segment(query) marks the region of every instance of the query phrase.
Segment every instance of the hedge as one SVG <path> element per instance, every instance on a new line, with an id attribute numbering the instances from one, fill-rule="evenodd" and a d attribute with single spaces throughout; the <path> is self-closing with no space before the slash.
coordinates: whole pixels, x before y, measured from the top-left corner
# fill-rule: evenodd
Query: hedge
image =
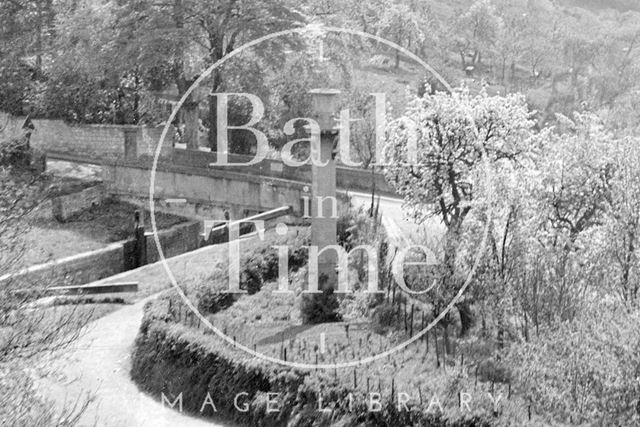
<path id="1" fill-rule="evenodd" d="M 398 411 L 394 405 L 387 403 L 380 412 L 368 411 L 363 393 L 338 386 L 312 372 L 293 369 L 265 362 L 184 325 L 171 323 L 150 303 L 145 309 L 145 315 L 135 345 L 132 361 L 132 377 L 141 389 L 159 398 L 162 392 L 171 401 L 181 392 L 183 399 L 183 411 L 198 414 L 208 392 L 211 396 L 218 410 L 216 416 L 246 425 L 267 427 L 278 426 L 302 427 L 339 425 L 344 427 L 359 426 L 413 426 L 417 425 L 438 427 L 489 426 L 488 422 L 474 417 L 452 421 L 437 415 L 416 411 Z M 267 393 L 278 393 L 278 412 L 267 413 Z M 243 413 L 234 408 L 234 396 L 243 392 L 249 393 L 239 404 L 243 406 L 245 402 L 249 404 L 249 410 Z M 317 410 L 318 400 L 317 393 L 321 388 L 325 405 L 333 405 L 333 410 L 325 413 Z M 350 408 L 348 404 L 348 393 L 354 394 L 354 405 Z M 208 416 L 215 415 L 210 405 L 201 415 Z"/>

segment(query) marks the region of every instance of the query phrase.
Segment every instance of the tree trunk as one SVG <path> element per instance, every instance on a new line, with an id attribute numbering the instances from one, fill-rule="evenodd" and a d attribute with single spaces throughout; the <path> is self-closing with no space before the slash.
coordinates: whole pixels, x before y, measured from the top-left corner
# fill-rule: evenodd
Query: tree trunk
<path id="1" fill-rule="evenodd" d="M 217 108 L 217 99 L 214 94 L 218 91 L 220 84 L 221 79 L 218 70 L 214 70 L 212 76 L 213 83 L 212 86 L 212 92 L 209 96 L 209 125 L 208 144 L 212 152 L 217 152 L 217 123 L 218 119 Z"/>
<path id="2" fill-rule="evenodd" d="M 187 149 L 198 150 L 199 146 L 199 105 L 195 102 L 186 102 L 183 106 L 183 115 L 185 127 L 183 138 L 185 143 L 187 144 Z"/>
<path id="3" fill-rule="evenodd" d="M 370 217 L 374 217 L 375 199 L 376 186 L 375 177 L 375 167 L 372 166 L 371 169 L 372 173 L 371 177 L 372 181 L 371 204 L 370 211 Z"/>
<path id="4" fill-rule="evenodd" d="M 444 347 L 443 362 L 445 362 L 446 364 L 447 356 L 451 356 L 451 345 L 449 335 L 449 322 L 444 322 L 442 328 L 443 326 L 443 335 Z"/>
<path id="5" fill-rule="evenodd" d="M 461 327 L 459 335 L 461 337 L 465 337 L 474 325 L 475 321 L 475 317 L 473 312 L 468 301 L 464 301 L 457 304 L 456 307 L 459 313 Z"/>
<path id="6" fill-rule="evenodd" d="M 140 119 L 140 106 L 139 108 L 140 102 L 140 80 L 138 71 L 136 69 L 134 79 L 135 83 L 134 90 L 134 97 L 133 118 L 134 124 L 139 125 Z"/>

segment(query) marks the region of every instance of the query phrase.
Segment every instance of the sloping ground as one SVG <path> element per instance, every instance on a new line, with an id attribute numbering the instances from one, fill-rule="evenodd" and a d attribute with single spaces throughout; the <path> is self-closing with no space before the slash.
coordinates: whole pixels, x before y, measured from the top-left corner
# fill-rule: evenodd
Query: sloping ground
<path id="1" fill-rule="evenodd" d="M 95 425 L 111 427 L 127 426 L 230 426 L 230 423 L 212 423 L 184 415 L 161 405 L 160 396 L 149 396 L 140 392 L 130 378 L 130 354 L 141 323 L 144 303 L 160 292 L 169 288 L 169 282 L 162 266 L 158 263 L 108 278 L 102 282 L 138 281 L 140 292 L 136 294 L 123 295 L 127 301 L 138 301 L 89 324 L 89 331 L 76 341 L 73 346 L 45 361 L 48 371 L 57 373 L 38 380 L 39 392 L 45 397 L 53 401 L 58 409 L 68 408 L 73 402 L 86 400 L 87 392 L 96 397 L 89 405 L 80 421 L 80 425 Z M 170 259 L 169 263 L 179 282 L 187 272 L 194 274 L 207 271 L 215 259 L 225 256 L 226 244 L 205 248 Z"/>
<path id="2" fill-rule="evenodd" d="M 81 425 L 90 425 L 94 422 L 100 426 L 204 426 L 221 426 L 229 424 L 216 424 L 183 415 L 163 405 L 153 397 L 140 392 L 130 378 L 130 354 L 142 317 L 143 301 L 119 310 L 94 322 L 90 331 L 74 343 L 65 356 L 55 360 L 55 367 L 59 368 L 58 377 L 44 382 L 41 387 L 41 392 L 54 400 L 61 407 L 66 403 L 83 399 L 87 392 L 95 393 L 95 401 L 91 403 L 81 420 Z"/>
<path id="3" fill-rule="evenodd" d="M 52 400 L 61 409 L 73 402 L 85 399 L 88 392 L 96 397 L 89 405 L 81 420 L 81 425 L 120 426 L 192 426 L 231 425 L 227 422 L 214 424 L 163 407 L 158 396 L 150 396 L 140 392 L 129 376 L 131 364 L 130 357 L 134 342 L 140 326 L 145 302 L 170 287 L 165 270 L 157 263 L 106 279 L 102 282 L 138 281 L 140 290 L 137 294 L 122 295 L 127 302 L 135 302 L 92 323 L 88 332 L 63 353 L 57 354 L 48 361 L 48 370 L 56 372 L 56 376 L 47 376 L 39 381 L 39 393 Z M 196 277 L 209 271 L 215 260 L 226 256 L 226 246 L 221 245 L 201 249 L 169 260 L 170 265 L 179 282 L 185 277 Z M 396 224 L 396 228 L 390 234 L 397 239 L 410 228 L 410 223 L 403 221 L 399 201 L 385 199 L 380 205 L 390 224 Z M 368 199 L 366 195 L 360 195 L 360 203 L 365 203 Z"/>

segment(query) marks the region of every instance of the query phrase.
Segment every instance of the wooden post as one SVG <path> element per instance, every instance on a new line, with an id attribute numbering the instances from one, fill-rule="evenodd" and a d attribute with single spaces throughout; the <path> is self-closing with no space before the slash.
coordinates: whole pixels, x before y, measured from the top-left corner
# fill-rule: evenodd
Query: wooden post
<path id="1" fill-rule="evenodd" d="M 144 224 L 142 220 L 140 211 L 136 210 L 134 214 L 134 220 L 135 224 L 134 229 L 134 237 L 135 241 L 134 248 L 134 253 L 133 268 L 137 268 L 146 265 L 147 261 L 146 242 Z"/>
<path id="2" fill-rule="evenodd" d="M 475 387 L 477 387 L 478 377 L 478 371 L 479 365 L 476 365 L 475 374 Z"/>
<path id="3" fill-rule="evenodd" d="M 437 335 L 435 327 L 434 330 L 434 348 L 435 346 L 437 364 L 437 368 L 440 368 L 440 359 L 439 348 L 437 340 Z"/>
<path id="4" fill-rule="evenodd" d="M 408 329 L 407 318 L 407 305 L 406 300 L 403 306 L 403 310 L 404 326 L 405 333 L 407 333 Z"/>
<path id="5" fill-rule="evenodd" d="M 392 305 L 395 304 L 395 300 L 396 288 L 395 286 L 392 286 L 392 299 L 391 301 Z"/>
<path id="6" fill-rule="evenodd" d="M 413 335 L 413 328 L 414 310 L 414 304 L 411 304 L 410 321 L 409 326 L 410 324 L 410 337 L 414 336 Z"/>

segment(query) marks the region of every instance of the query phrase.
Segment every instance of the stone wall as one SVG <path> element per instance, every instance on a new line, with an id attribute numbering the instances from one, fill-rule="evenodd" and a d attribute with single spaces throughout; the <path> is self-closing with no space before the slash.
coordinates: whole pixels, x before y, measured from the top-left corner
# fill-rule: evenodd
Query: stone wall
<path id="1" fill-rule="evenodd" d="M 241 219 L 253 214 L 285 206 L 292 206 L 295 215 L 302 213 L 302 198 L 306 184 L 298 182 L 273 178 L 269 178 L 213 169 L 192 168 L 167 164 L 159 164 L 156 171 L 154 197 L 160 205 L 167 204 L 167 199 L 185 199 L 190 205 L 201 206 L 201 214 L 210 218 L 222 218 L 224 210 L 230 213 L 230 219 Z M 150 173 L 149 164 L 144 162 L 131 163 L 127 162 L 106 166 L 104 179 L 110 193 L 120 196 L 148 197 L 150 185 Z"/>
<path id="2" fill-rule="evenodd" d="M 125 271 L 127 263 L 126 257 L 133 243 L 132 239 L 107 245 L 103 248 L 67 257 L 27 268 L 15 274 L 0 277 L 0 286 L 10 285 L 15 288 L 28 288 L 32 286 L 67 286 L 87 284 Z M 159 231 L 158 235 L 166 257 L 175 256 L 198 248 L 200 244 L 200 223 L 194 221 L 174 226 L 169 229 Z M 159 260 L 157 249 L 152 236 L 147 236 L 147 255 L 149 263 Z"/>
<path id="3" fill-rule="evenodd" d="M 175 148 L 173 154 L 172 161 L 175 165 L 200 168 L 212 168 L 216 170 L 241 173 L 249 175 L 275 178 L 310 183 L 311 179 L 311 167 L 307 165 L 299 167 L 286 166 L 280 159 L 265 159 L 253 165 L 225 166 L 208 166 L 217 161 L 217 153 L 204 151 Z M 337 166 L 336 171 L 336 180 L 337 188 L 348 191 L 363 192 L 371 192 L 373 179 L 375 179 L 376 192 L 384 195 L 395 196 L 395 191 L 386 181 L 383 175 L 379 173 L 372 174 L 370 170 Z M 228 163 L 246 163 L 251 160 L 252 156 L 229 154 Z"/>
<path id="4" fill-rule="evenodd" d="M 104 185 L 95 185 L 76 193 L 57 196 L 51 200 L 52 217 L 61 222 L 65 222 L 75 214 L 81 212 L 94 206 L 100 205 L 107 197 L 106 190 Z"/>
<path id="5" fill-rule="evenodd" d="M 164 256 L 168 258 L 192 251 L 200 247 L 201 239 L 201 223 L 197 221 L 193 221 L 188 223 L 175 226 L 167 230 L 160 230 L 158 236 Z M 152 263 L 157 262 L 160 258 L 157 246 L 154 238 L 151 232 L 146 232 L 147 258 L 147 263 Z"/>
<path id="6" fill-rule="evenodd" d="M 63 153 L 76 154 L 82 153 L 87 156 L 103 160 L 114 160 L 124 156 L 124 138 L 123 129 L 118 126 L 88 125 L 76 126 L 67 124 L 59 120 L 33 120 L 34 129 L 31 134 L 31 144 L 32 148 L 43 151 L 55 151 Z"/>
<path id="7" fill-rule="evenodd" d="M 130 160 L 142 156 L 153 156 L 160 138 L 163 127 L 107 125 L 70 124 L 61 120 L 39 119 L 34 119 L 30 121 L 34 128 L 31 132 L 30 144 L 32 148 L 42 152 L 65 154 L 82 157 L 94 163 L 111 162 L 122 159 L 128 156 Z M 0 127 L 6 127 L 11 133 L 19 130 L 25 122 L 25 117 L 13 117 L 0 112 Z M 162 147 L 161 157 L 170 159 L 173 149 L 173 132 L 169 131 Z M 131 135 L 132 146 L 127 144 L 127 134 Z"/>

